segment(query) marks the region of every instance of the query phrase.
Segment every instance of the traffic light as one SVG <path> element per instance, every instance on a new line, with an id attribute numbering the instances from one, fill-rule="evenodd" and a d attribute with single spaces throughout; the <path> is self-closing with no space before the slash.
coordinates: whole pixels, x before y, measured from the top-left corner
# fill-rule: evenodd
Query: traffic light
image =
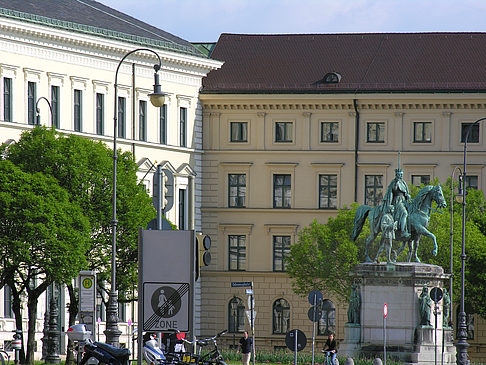
<path id="1" fill-rule="evenodd" d="M 200 267 L 207 266 L 211 263 L 211 255 L 209 251 L 211 244 L 211 240 L 209 236 L 201 233 L 196 233 L 196 249 L 195 256 L 196 254 L 195 273 L 195 280 L 198 281 L 200 274 Z"/>
<path id="2" fill-rule="evenodd" d="M 174 176 L 172 172 L 168 169 L 158 165 L 156 173 L 154 174 L 153 183 L 153 203 L 155 208 L 159 210 L 159 206 L 162 211 L 166 212 L 172 208 L 173 204 L 173 200 L 174 180 Z M 159 186 L 159 178 L 162 182 Z"/>

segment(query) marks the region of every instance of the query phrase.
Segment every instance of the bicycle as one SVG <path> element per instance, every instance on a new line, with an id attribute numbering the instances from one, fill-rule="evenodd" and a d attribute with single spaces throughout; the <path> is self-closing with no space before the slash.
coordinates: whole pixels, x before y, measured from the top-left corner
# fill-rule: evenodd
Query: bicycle
<path id="1" fill-rule="evenodd" d="M 217 342 L 217 339 L 228 331 L 226 330 L 220 332 L 214 336 L 210 338 L 202 339 L 198 339 L 191 341 L 184 339 L 182 341 L 190 345 L 194 346 L 199 347 L 197 355 L 192 354 L 186 355 L 183 358 L 182 364 L 199 365 L 227 365 L 224 360 L 219 350 Z M 210 351 L 201 355 L 201 349 L 206 346 L 213 342 L 214 348 Z"/>
<path id="2" fill-rule="evenodd" d="M 6 351 L 2 350 L 0 350 L 0 365 L 9 365 L 10 357 L 10 356 Z M 6 358 L 6 362 L 5 360 Z"/>
<path id="3" fill-rule="evenodd" d="M 325 350 L 321 351 L 325 354 L 325 364 L 328 365 L 334 365 L 334 362 L 332 360 L 332 355 L 333 351 Z"/>

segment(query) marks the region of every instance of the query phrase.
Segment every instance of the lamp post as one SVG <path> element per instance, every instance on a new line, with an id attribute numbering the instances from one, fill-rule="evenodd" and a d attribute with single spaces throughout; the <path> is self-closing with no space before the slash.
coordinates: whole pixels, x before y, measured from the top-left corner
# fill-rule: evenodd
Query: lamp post
<path id="1" fill-rule="evenodd" d="M 111 287 L 107 309 L 106 330 L 104 331 L 107 343 L 117 347 L 119 346 L 119 339 L 121 332 L 118 328 L 118 293 L 116 289 L 116 259 L 117 237 L 117 220 L 116 209 L 117 187 L 117 116 L 118 112 L 117 108 L 118 96 L 117 90 L 118 82 L 117 84 L 118 73 L 122 63 L 127 57 L 136 52 L 141 51 L 145 51 L 150 52 L 156 55 L 159 63 L 154 65 L 154 89 L 153 93 L 149 95 L 151 102 L 155 107 L 159 107 L 163 105 L 165 100 L 165 95 L 161 90 L 158 72 L 161 67 L 161 57 L 154 51 L 147 48 L 138 48 L 127 53 L 119 62 L 116 70 L 114 88 L 114 124 L 113 147 L 113 178 L 112 237 L 111 277 Z"/>
<path id="2" fill-rule="evenodd" d="M 454 187 L 454 175 L 457 169 L 460 173 L 459 178 L 459 188 L 458 193 L 462 196 L 462 171 L 460 167 L 456 166 L 453 170 L 451 176 L 451 194 L 450 213 L 451 217 L 450 224 L 450 277 L 449 281 L 450 281 L 449 285 L 450 307 L 450 312 L 449 310 L 450 316 L 449 320 L 452 324 L 453 302 L 453 209 Z"/>
<path id="3" fill-rule="evenodd" d="M 51 115 L 51 123 L 52 127 L 54 127 L 54 123 L 53 112 L 52 107 L 48 99 L 44 97 L 39 97 L 41 98 L 38 98 L 35 105 L 36 111 L 36 125 L 40 125 L 40 110 L 38 106 L 39 101 L 41 100 L 45 100 L 47 103 L 49 107 Z"/>
<path id="4" fill-rule="evenodd" d="M 468 365 L 468 357 L 467 350 L 469 346 L 467 342 L 467 332 L 466 317 L 464 305 L 465 287 L 465 227 L 466 194 L 466 166 L 467 144 L 468 138 L 473 126 L 486 119 L 486 118 L 480 118 L 470 125 L 467 130 L 464 140 L 464 152 L 462 182 L 463 182 L 462 197 L 462 241 L 461 264 L 462 262 L 461 271 L 461 297 L 460 310 L 458 324 L 458 333 L 457 335 L 458 341 L 456 345 L 458 351 L 457 360 L 457 364 L 462 365 Z"/>

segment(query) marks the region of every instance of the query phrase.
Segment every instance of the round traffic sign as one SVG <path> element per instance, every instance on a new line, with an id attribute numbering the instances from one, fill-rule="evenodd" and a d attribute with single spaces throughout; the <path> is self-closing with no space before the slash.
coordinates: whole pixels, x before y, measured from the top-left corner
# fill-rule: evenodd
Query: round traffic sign
<path id="1" fill-rule="evenodd" d="M 308 315 L 309 320 L 310 320 L 313 322 L 318 322 L 320 319 L 322 315 L 322 311 L 320 307 L 316 306 L 313 306 L 309 308 Z"/>
<path id="2" fill-rule="evenodd" d="M 298 352 L 304 349 L 306 345 L 307 340 L 305 334 L 301 331 L 297 329 L 296 329 L 289 331 L 286 336 L 285 342 L 288 348 L 292 351 L 296 351 Z M 296 338 L 297 340 L 297 349 L 296 346 Z"/>
<path id="3" fill-rule="evenodd" d="M 387 303 L 384 303 L 383 310 L 383 314 L 384 318 L 386 318 L 388 313 L 388 310 Z"/>
<path id="4" fill-rule="evenodd" d="M 309 293 L 308 300 L 311 305 L 317 305 L 323 298 L 323 296 L 321 292 L 317 290 L 314 290 Z"/>
<path id="5" fill-rule="evenodd" d="M 436 303 L 437 303 L 441 300 L 443 296 L 443 292 L 440 288 L 436 287 L 435 287 L 431 289 L 430 294 L 431 299 Z"/>

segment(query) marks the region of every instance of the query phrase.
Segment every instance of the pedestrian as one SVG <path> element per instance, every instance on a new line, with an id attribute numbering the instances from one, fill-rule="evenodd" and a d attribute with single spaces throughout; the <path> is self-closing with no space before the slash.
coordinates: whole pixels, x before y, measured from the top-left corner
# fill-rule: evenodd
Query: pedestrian
<path id="1" fill-rule="evenodd" d="M 242 364 L 245 365 L 249 365 L 252 348 L 252 339 L 248 337 L 248 332 L 244 330 L 243 336 L 240 340 L 238 346 L 237 355 L 241 349 L 242 359 Z"/>

